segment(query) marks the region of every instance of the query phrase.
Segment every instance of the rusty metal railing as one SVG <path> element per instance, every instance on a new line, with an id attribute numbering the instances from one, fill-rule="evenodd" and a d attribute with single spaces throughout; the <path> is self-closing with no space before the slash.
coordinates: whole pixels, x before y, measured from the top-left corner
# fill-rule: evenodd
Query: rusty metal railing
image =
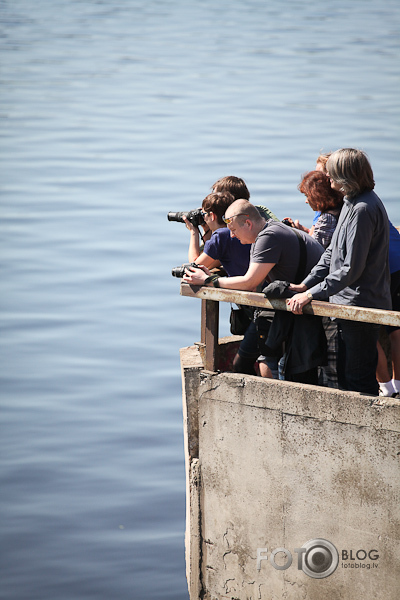
<path id="1" fill-rule="evenodd" d="M 273 299 L 269 300 L 261 293 L 222 289 L 199 286 L 194 286 L 181 282 L 180 292 L 182 296 L 198 298 L 202 300 L 201 337 L 201 343 L 205 345 L 205 362 L 204 366 L 206 370 L 215 371 L 218 363 L 219 302 L 225 302 L 260 307 L 277 310 L 288 310 L 286 299 Z M 335 304 L 313 300 L 302 309 L 305 314 L 333 317 L 355 321 L 400 327 L 400 312 Z"/>

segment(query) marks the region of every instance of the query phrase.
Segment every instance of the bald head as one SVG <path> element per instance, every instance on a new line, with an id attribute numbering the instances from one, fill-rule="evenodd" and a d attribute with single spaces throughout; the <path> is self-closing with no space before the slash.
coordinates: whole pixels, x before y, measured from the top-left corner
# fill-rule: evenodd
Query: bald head
<path id="1" fill-rule="evenodd" d="M 225 219 L 232 219 L 228 224 L 232 237 L 236 237 L 243 243 L 253 243 L 255 240 L 258 234 L 265 225 L 266 221 L 261 215 L 255 206 L 248 201 L 243 199 L 239 199 L 232 203 L 227 209 L 225 215 Z"/>
<path id="2" fill-rule="evenodd" d="M 259 223 L 264 220 L 255 206 L 248 201 L 244 199 L 239 199 L 234 202 L 227 208 L 225 216 L 228 218 L 232 217 L 235 215 L 239 215 L 239 219 L 242 224 L 247 218 L 254 223 Z M 240 217 L 241 214 L 244 217 Z"/>

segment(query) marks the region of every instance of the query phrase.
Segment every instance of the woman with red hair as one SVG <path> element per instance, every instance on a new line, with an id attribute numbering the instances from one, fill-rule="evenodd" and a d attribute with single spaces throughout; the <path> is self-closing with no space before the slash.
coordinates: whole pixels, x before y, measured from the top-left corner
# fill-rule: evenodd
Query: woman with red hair
<path id="1" fill-rule="evenodd" d="M 298 187 L 299 191 L 304 194 L 311 209 L 315 211 L 320 211 L 320 215 L 314 226 L 312 237 L 318 241 L 325 249 L 329 245 L 336 226 L 343 202 L 343 194 L 331 188 L 330 181 L 328 177 L 323 172 L 315 170 L 304 175 L 302 180 Z"/>

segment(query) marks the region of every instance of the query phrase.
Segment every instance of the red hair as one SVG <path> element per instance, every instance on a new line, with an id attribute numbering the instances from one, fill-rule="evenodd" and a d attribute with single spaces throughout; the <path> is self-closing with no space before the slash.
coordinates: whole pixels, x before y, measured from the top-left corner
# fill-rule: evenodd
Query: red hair
<path id="1" fill-rule="evenodd" d="M 298 185 L 299 192 L 305 194 L 312 209 L 320 211 L 323 213 L 333 209 L 341 207 L 343 203 L 343 197 L 341 193 L 331 188 L 330 181 L 327 175 L 319 171 L 311 171 L 303 176 L 302 182 Z"/>

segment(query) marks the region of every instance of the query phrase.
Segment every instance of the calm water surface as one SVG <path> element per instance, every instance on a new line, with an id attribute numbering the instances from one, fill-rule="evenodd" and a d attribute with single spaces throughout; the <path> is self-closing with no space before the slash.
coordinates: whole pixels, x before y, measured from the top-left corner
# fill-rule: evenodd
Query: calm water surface
<path id="1" fill-rule="evenodd" d="M 368 151 L 374 171 L 377 190 L 395 224 L 400 225 L 399 182 L 399 3 L 395 0 L 338 0 L 330 8 L 317 0 L 289 1 L 81 0 L 4 0 L 0 1 L 1 87 L 0 112 L 1 154 L 1 314 L 1 482 L 2 567 L 0 597 L 9 600 L 100 599 L 133 600 L 188 600 L 184 560 L 184 525 L 185 493 L 179 349 L 199 339 L 199 302 L 179 296 L 179 282 L 170 276 L 170 269 L 187 260 L 188 233 L 182 224 L 166 222 L 166 212 L 198 207 L 215 179 L 231 173 L 245 178 L 255 202 L 267 204 L 279 217 L 292 216 L 309 225 L 313 216 L 296 187 L 302 173 L 313 167 L 317 153 L 351 145 Z M 223 307 L 221 335 L 228 330 Z"/>

